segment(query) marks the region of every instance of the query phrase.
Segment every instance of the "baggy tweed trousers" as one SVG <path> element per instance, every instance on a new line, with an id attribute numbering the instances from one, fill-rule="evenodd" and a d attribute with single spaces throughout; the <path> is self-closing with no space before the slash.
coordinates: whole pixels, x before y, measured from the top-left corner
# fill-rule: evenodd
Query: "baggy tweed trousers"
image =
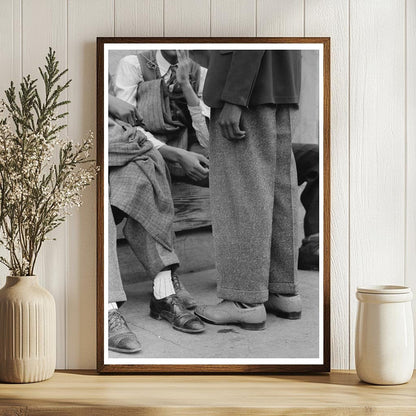
<path id="1" fill-rule="evenodd" d="M 210 127 L 210 183 L 214 242 L 218 280 L 217 290 L 219 298 L 248 303 L 264 303 L 269 298 L 269 293 L 297 294 L 296 276 L 297 270 L 297 212 L 298 192 L 295 163 L 292 150 L 289 105 L 260 105 L 244 109 L 241 118 L 241 129 L 247 133 L 243 140 L 230 141 L 223 137 L 218 121 L 221 109 L 212 109 Z"/>

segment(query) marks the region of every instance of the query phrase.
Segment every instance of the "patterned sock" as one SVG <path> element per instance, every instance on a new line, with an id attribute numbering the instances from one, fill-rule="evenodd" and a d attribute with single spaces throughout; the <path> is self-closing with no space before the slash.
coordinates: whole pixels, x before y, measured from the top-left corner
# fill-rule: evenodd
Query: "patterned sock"
<path id="1" fill-rule="evenodd" d="M 155 278 L 153 284 L 153 293 L 156 299 L 162 299 L 176 293 L 172 281 L 171 270 L 167 270 L 159 273 Z"/>

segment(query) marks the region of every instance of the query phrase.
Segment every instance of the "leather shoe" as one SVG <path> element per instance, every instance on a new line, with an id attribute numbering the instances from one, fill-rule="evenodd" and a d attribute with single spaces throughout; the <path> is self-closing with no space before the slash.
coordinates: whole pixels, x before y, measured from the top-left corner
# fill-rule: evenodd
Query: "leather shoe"
<path id="1" fill-rule="evenodd" d="M 200 333 L 205 330 L 205 326 L 201 320 L 186 308 L 181 300 L 174 294 L 159 300 L 158 300 L 152 295 L 150 303 L 150 316 L 155 319 L 159 320 L 164 319 L 171 323 L 173 328 L 179 331 L 187 333 Z"/>
<path id="2" fill-rule="evenodd" d="M 123 353 L 135 353 L 141 351 L 141 346 L 136 336 L 129 328 L 124 318 L 121 314 L 117 309 L 113 309 L 108 311 L 108 346 L 109 350 L 118 352 Z"/>
<path id="3" fill-rule="evenodd" d="M 195 311 L 195 314 L 205 321 L 212 324 L 219 325 L 237 325 L 244 329 L 251 330 L 261 330 L 265 328 L 266 314 L 265 308 L 263 304 L 257 305 L 253 307 L 247 307 L 247 308 L 238 306 L 234 301 L 224 300 L 216 305 L 207 306 L 209 305 L 198 306 Z"/>
<path id="4" fill-rule="evenodd" d="M 173 273 L 172 274 L 172 282 L 177 296 L 182 302 L 187 309 L 192 309 L 196 308 L 197 304 L 193 297 L 192 296 L 183 285 L 180 281 L 177 274 Z"/>
<path id="5" fill-rule="evenodd" d="M 315 234 L 310 236 L 309 236 L 302 240 L 302 245 L 299 250 L 298 269 L 303 270 L 319 270 L 319 234 Z"/>
<path id="6" fill-rule="evenodd" d="M 272 313 L 279 317 L 286 319 L 295 320 L 301 318 L 302 304 L 300 295 L 283 295 L 270 293 L 268 301 L 264 304 L 267 311 Z"/>

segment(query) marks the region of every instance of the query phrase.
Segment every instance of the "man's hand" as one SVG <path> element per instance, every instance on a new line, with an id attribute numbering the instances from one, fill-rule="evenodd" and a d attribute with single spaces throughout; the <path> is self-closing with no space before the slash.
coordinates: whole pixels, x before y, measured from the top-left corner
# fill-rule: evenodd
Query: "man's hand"
<path id="1" fill-rule="evenodd" d="M 177 50 L 178 64 L 177 70 L 176 73 L 176 78 L 177 82 L 181 85 L 188 83 L 189 83 L 190 79 L 189 77 L 192 64 L 192 62 L 190 58 L 189 57 L 189 51 L 185 50 Z"/>
<path id="2" fill-rule="evenodd" d="M 241 107 L 230 103 L 225 103 L 223 108 L 219 117 L 219 124 L 223 135 L 226 139 L 231 140 L 240 140 L 244 138 L 246 133 L 245 131 L 240 130 L 240 121 L 241 117 L 242 109 Z"/>
<path id="3" fill-rule="evenodd" d="M 115 118 L 126 122 L 134 126 L 140 125 L 144 122 L 142 118 L 138 112 L 136 107 L 125 101 L 113 96 L 109 95 L 109 111 Z"/>
<path id="4" fill-rule="evenodd" d="M 189 151 L 183 150 L 180 154 L 178 161 L 184 170 L 187 176 L 189 176 L 192 180 L 197 181 L 203 180 L 208 176 L 209 172 L 209 160 L 201 154 Z"/>

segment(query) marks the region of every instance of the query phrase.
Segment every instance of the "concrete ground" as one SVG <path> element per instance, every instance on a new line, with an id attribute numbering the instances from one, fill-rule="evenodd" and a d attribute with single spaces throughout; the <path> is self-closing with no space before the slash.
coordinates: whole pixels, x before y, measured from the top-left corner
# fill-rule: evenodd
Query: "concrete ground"
<path id="1" fill-rule="evenodd" d="M 235 326 L 220 326 L 206 324 L 206 329 L 204 333 L 193 335 L 183 333 L 172 329 L 167 321 L 159 321 L 152 319 L 149 315 L 149 302 L 152 289 L 152 281 L 131 282 L 125 285 L 128 301 L 122 306 L 121 310 L 131 329 L 136 334 L 142 345 L 142 351 L 136 354 L 137 358 L 296 358 L 313 358 L 318 357 L 319 336 L 318 314 L 319 284 L 318 272 L 311 272 L 299 271 L 299 283 L 300 291 L 303 301 L 303 311 L 301 320 L 292 321 L 279 318 L 268 313 L 266 330 L 260 331 L 248 331 Z M 214 268 L 206 271 L 192 272 L 181 275 L 181 280 L 187 288 L 201 304 L 214 304 L 218 302 L 216 295 L 216 272 Z M 132 358 L 136 356 L 116 353 L 110 351 L 109 356 L 113 358 Z"/>

